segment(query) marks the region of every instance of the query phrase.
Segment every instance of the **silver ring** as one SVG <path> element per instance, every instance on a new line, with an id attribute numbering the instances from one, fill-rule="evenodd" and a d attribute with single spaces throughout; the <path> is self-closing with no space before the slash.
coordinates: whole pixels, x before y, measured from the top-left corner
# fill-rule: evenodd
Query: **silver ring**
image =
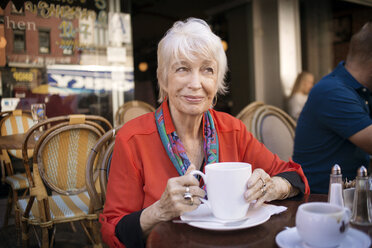
<path id="1" fill-rule="evenodd" d="M 194 200 L 192 196 L 190 199 L 189 205 L 193 206 L 192 205 L 194 204 Z"/>
<path id="2" fill-rule="evenodd" d="M 191 203 L 188 204 L 193 205 L 194 201 L 193 196 L 190 192 L 190 190 L 188 186 L 187 186 L 184 195 L 183 193 L 183 198 Z"/>

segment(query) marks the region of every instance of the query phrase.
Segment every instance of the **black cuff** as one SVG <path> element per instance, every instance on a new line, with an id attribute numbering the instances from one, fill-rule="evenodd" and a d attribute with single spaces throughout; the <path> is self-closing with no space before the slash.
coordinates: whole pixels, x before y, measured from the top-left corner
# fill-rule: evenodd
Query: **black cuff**
<path id="1" fill-rule="evenodd" d="M 288 172 L 283 172 L 276 175 L 274 176 L 278 176 L 284 178 L 294 187 L 299 189 L 302 194 L 299 195 L 303 195 L 305 192 L 305 185 L 298 173 L 294 171 L 290 171 Z"/>
<path id="2" fill-rule="evenodd" d="M 134 212 L 123 217 L 118 223 L 115 228 L 115 234 L 118 239 L 127 247 L 125 248 L 144 248 L 145 246 L 145 242 L 140 224 L 140 216 L 143 210 L 142 208 L 142 210 L 135 212 Z"/>

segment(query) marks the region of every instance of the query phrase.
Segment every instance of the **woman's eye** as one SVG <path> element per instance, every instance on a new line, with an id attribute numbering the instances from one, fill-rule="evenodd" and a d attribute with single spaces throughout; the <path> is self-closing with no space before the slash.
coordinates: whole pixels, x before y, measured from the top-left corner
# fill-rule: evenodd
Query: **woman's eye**
<path id="1" fill-rule="evenodd" d="M 214 69 L 212 67 L 208 67 L 204 70 L 208 72 L 208 73 L 212 73 L 213 74 L 214 73 Z"/>
<path id="2" fill-rule="evenodd" d="M 176 72 L 180 72 L 187 71 L 187 67 L 178 67 L 176 70 Z"/>

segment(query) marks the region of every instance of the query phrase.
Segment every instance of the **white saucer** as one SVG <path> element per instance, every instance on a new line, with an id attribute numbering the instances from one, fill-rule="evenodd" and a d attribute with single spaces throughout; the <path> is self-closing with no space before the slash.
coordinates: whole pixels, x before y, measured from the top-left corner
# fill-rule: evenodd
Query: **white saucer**
<path id="1" fill-rule="evenodd" d="M 279 247 L 284 248 L 307 248 L 312 247 L 303 242 L 297 231 L 296 227 L 292 227 L 294 228 L 289 228 L 278 233 L 275 240 Z M 371 241 L 370 237 L 366 234 L 356 229 L 350 228 L 349 229 L 346 236 L 341 243 L 337 248 L 367 248 L 371 245 Z"/>
<path id="2" fill-rule="evenodd" d="M 198 219 L 209 220 L 214 221 L 212 220 L 217 220 L 213 215 L 210 209 L 205 204 L 201 204 L 197 209 L 191 212 L 186 213 L 180 216 L 181 220 L 188 221 L 192 221 L 187 223 L 192 226 L 204 229 L 211 230 L 219 231 L 234 230 L 242 229 L 252 227 L 263 223 L 267 221 L 271 216 L 269 212 L 265 208 L 261 207 L 257 209 L 249 209 L 246 220 L 233 225 L 226 224 L 214 222 L 205 222 L 207 221 L 199 222 L 192 222 L 193 219 L 197 220 Z"/>

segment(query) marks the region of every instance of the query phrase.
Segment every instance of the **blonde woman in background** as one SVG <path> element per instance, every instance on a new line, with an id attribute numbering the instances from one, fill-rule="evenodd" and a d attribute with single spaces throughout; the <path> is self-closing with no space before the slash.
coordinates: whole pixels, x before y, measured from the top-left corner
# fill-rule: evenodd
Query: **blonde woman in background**
<path id="1" fill-rule="evenodd" d="M 314 75 L 308 72 L 304 71 L 298 75 L 296 79 L 291 93 L 289 97 L 288 106 L 289 114 L 297 121 L 302 110 L 307 100 L 308 96 L 309 93 L 314 84 Z"/>

